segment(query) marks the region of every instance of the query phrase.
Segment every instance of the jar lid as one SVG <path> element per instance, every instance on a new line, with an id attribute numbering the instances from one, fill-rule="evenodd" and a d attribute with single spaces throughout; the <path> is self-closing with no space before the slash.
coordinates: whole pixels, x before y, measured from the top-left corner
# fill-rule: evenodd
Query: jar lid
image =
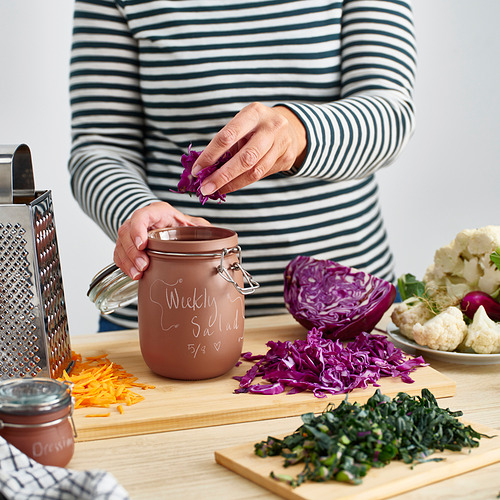
<path id="1" fill-rule="evenodd" d="M 71 401 L 71 395 L 70 386 L 66 383 L 51 379 L 41 378 L 35 378 L 33 379 L 15 379 L 6 381 L 0 383 L 0 412 L 12 414 L 23 414 L 27 415 L 48 412 L 52 412 L 69 405 Z"/>
<path id="2" fill-rule="evenodd" d="M 110 264 L 95 275 L 90 284 L 87 295 L 90 299 L 103 314 L 109 314 L 113 312 L 117 309 L 133 303 L 137 299 L 138 291 L 138 280 L 133 280 L 114 264 Z"/>

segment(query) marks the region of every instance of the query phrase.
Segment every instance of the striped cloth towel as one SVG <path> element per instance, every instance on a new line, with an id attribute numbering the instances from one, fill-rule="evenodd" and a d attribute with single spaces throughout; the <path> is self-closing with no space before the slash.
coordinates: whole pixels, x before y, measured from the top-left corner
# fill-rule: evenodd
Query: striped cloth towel
<path id="1" fill-rule="evenodd" d="M 110 473 L 100 470 L 91 470 L 79 471 L 58 467 L 42 465 L 27 456 L 9 443 L 0 436 L 0 500 L 129 500 L 129 495 Z"/>

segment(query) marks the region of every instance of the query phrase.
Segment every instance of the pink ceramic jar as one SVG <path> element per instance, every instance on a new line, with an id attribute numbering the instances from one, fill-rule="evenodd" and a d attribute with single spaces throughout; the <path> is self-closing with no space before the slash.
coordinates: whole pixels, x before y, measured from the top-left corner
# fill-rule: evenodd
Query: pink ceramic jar
<path id="1" fill-rule="evenodd" d="M 244 326 L 244 296 L 254 291 L 259 286 L 241 267 L 241 250 L 238 246 L 237 235 L 234 231 L 210 226 L 204 227 L 162 228 L 149 233 L 147 251 L 151 263 L 139 282 L 138 303 L 139 332 L 141 352 L 146 363 L 153 372 L 168 378 L 194 380 L 213 378 L 226 373 L 235 365 L 241 354 Z M 244 288 L 244 280 L 250 285 Z"/>
<path id="2" fill-rule="evenodd" d="M 241 249 L 238 245 L 238 235 L 232 230 L 211 226 L 160 228 L 149 233 L 147 251 L 150 263 L 139 282 L 132 280 L 114 264 L 106 267 L 94 277 L 89 287 L 88 296 L 104 315 L 137 300 L 140 344 L 141 352 L 146 363 L 152 371 L 164 377 L 186 380 L 196 380 L 212 378 L 225 374 L 235 365 L 241 353 L 244 327 L 244 297 L 253 292 L 260 286 L 241 265 Z"/>
<path id="3" fill-rule="evenodd" d="M 19 450 L 43 465 L 49 465 L 63 467 L 68 464 L 74 454 L 74 429 L 72 422 L 73 399 L 67 384 L 52 379 L 36 378 L 34 379 L 14 379 L 0 383 L 0 435 Z"/>

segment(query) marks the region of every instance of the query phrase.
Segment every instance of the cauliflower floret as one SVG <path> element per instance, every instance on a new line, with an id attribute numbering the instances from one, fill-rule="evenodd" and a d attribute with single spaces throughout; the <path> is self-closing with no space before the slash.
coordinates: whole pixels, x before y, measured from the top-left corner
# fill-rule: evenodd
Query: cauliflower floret
<path id="1" fill-rule="evenodd" d="M 490 260 L 490 255 L 496 248 L 500 247 L 500 226 L 491 225 L 476 229 L 465 229 L 458 233 L 453 241 L 435 252 L 434 261 L 427 269 L 422 279 L 428 288 L 428 296 L 441 308 L 440 300 L 443 288 L 455 300 L 459 300 L 470 291 L 479 290 L 491 294 L 500 288 L 500 271 Z"/>
<path id="2" fill-rule="evenodd" d="M 449 274 L 461 274 L 463 265 L 459 256 L 460 252 L 451 244 L 440 248 L 435 252 L 433 272 L 434 276 L 441 278 Z"/>
<path id="3" fill-rule="evenodd" d="M 447 279 L 445 280 L 446 284 L 446 292 L 448 296 L 448 306 L 455 306 L 460 303 L 461 299 L 470 292 L 478 288 L 474 286 L 471 286 L 467 283 L 461 279 Z M 439 298 L 439 289 L 436 294 Z M 443 306 L 441 310 L 445 309 Z M 434 295 L 432 298 L 434 299 Z M 444 297 L 441 298 L 444 299 Z"/>
<path id="4" fill-rule="evenodd" d="M 391 318 L 394 324 L 398 327 L 401 334 L 410 339 L 413 340 L 413 326 L 417 323 L 424 323 L 434 316 L 425 303 L 420 301 L 411 304 L 404 302 L 396 304 L 392 313 Z"/>
<path id="5" fill-rule="evenodd" d="M 482 270 L 479 264 L 478 257 L 473 257 L 468 260 L 463 260 L 464 264 L 461 276 L 462 276 L 465 281 L 472 287 L 476 286 L 482 274 Z"/>
<path id="6" fill-rule="evenodd" d="M 472 323 L 469 325 L 464 344 L 465 346 L 473 349 L 476 353 L 485 354 L 493 354 L 500 353 L 500 323 L 495 322 L 489 318 L 483 306 L 480 306 L 474 315 Z"/>
<path id="7" fill-rule="evenodd" d="M 447 306 L 453 305 L 457 305 L 464 296 L 471 291 L 472 291 L 478 288 L 475 286 L 471 286 L 467 283 L 462 280 L 458 279 L 453 280 L 449 279 L 446 279 L 446 293 L 448 297 L 446 300 L 444 297 L 439 298 L 439 291 L 435 294 L 436 296 L 432 295 L 432 299 L 440 303 L 444 300 Z M 441 307 L 442 311 L 445 307 Z"/>
<path id="8" fill-rule="evenodd" d="M 492 263 L 489 255 L 487 256 L 488 260 L 487 261 L 485 257 L 482 262 L 483 274 L 478 282 L 478 290 L 482 291 L 486 293 L 491 294 L 500 288 L 500 269 L 498 269 L 496 265 Z"/>
<path id="9" fill-rule="evenodd" d="M 491 254 L 494 250 L 500 246 L 500 226 L 489 225 L 475 230 L 469 238 L 467 248 L 470 254 L 476 256 L 481 256 L 485 254 Z"/>
<path id="10" fill-rule="evenodd" d="M 436 280 L 435 266 L 432 262 L 427 268 L 424 274 L 423 278 L 423 282 L 427 284 L 428 283 Z"/>
<path id="11" fill-rule="evenodd" d="M 471 256 L 468 250 L 468 246 L 470 241 L 474 234 L 475 229 L 464 229 L 457 234 L 455 238 L 451 244 L 457 250 L 459 254 L 463 254 L 467 258 Z"/>
<path id="12" fill-rule="evenodd" d="M 413 328 L 414 341 L 421 345 L 426 346 L 434 350 L 451 351 L 455 350 L 463 341 L 467 333 L 467 326 L 463 318 L 463 314 L 458 307 L 451 306 L 423 324 L 417 322 Z"/>

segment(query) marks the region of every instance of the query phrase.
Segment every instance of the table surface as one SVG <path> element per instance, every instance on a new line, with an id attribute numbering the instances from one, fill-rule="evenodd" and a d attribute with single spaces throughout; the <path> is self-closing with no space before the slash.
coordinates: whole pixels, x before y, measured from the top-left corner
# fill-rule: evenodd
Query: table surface
<path id="1" fill-rule="evenodd" d="M 257 442 L 272 434 L 276 435 L 290 433 L 301 424 L 300 417 L 287 417 L 268 420 L 98 440 L 76 443 L 75 454 L 68 467 L 76 470 L 93 469 L 103 469 L 113 474 L 129 493 L 132 499 L 155 499 L 184 500 L 201 498 L 226 500 L 251 499 L 274 499 L 278 497 L 259 486 L 217 464 L 214 459 L 214 451 L 251 441 Z M 439 400 L 440 406 L 454 410 L 462 410 L 465 419 L 496 429 L 500 429 L 500 365 L 461 365 L 429 360 L 432 367 L 456 381 L 456 395 Z M 437 499 L 461 498 L 466 499 L 495 499 L 500 492 L 500 463 L 492 465 L 391 498 L 413 500 L 430 498 Z M 295 322 L 289 315 L 246 319 L 246 328 L 265 328 L 271 325 L 288 325 Z M 72 342 L 74 350 L 84 353 L 86 343 L 96 343 L 96 334 L 73 337 Z M 387 313 L 377 327 L 384 331 L 389 318 Z"/>

